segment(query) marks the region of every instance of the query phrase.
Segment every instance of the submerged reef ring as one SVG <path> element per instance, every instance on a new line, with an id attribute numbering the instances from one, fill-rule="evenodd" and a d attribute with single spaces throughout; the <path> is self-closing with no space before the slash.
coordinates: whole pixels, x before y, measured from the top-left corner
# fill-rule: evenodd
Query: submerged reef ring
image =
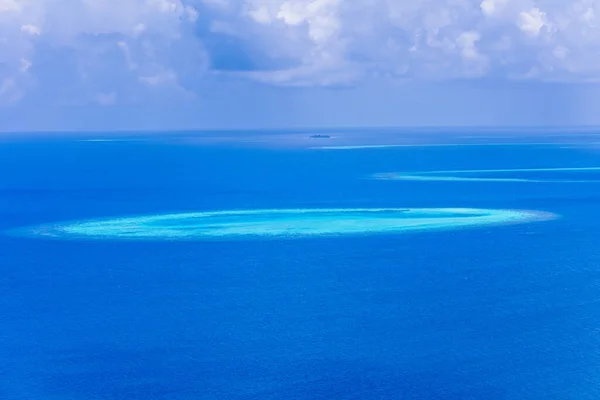
<path id="1" fill-rule="evenodd" d="M 458 208 L 414 208 L 410 209 L 392 208 L 369 208 L 367 209 L 284 209 L 221 211 L 154 215 L 61 223 L 20 230 L 20 234 L 62 239 L 169 240 L 199 240 L 268 237 L 293 238 L 302 237 L 401 233 L 414 231 L 454 229 L 484 225 L 493 225 L 517 223 L 553 219 L 554 215 L 549 213 L 532 211 Z"/>
<path id="2" fill-rule="evenodd" d="M 373 179 L 382 180 L 426 181 L 482 182 L 523 182 L 556 183 L 599 183 L 600 179 L 585 179 L 584 172 L 600 172 L 600 167 L 566 167 L 564 168 L 532 168 L 510 169 L 468 170 L 448 170 L 409 172 L 387 173 L 381 173 L 372 175 Z M 549 177 L 543 174 L 555 174 Z"/>

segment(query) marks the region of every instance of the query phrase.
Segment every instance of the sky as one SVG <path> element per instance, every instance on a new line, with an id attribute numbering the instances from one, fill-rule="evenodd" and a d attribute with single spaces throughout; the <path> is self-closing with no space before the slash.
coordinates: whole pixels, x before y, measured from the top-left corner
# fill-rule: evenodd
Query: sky
<path id="1" fill-rule="evenodd" d="M 600 125 L 600 0 L 163 0 L 0 0 L 0 130 L 61 130 L 218 129 L 381 126 L 457 126 Z"/>

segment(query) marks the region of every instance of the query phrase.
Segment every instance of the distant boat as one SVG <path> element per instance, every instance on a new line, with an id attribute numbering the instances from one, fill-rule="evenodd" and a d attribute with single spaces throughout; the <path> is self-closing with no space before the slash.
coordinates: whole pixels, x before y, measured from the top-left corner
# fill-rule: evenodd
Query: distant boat
<path id="1" fill-rule="evenodd" d="M 332 137 L 328 135 L 324 135 L 318 134 L 317 135 L 313 135 L 309 137 L 312 139 L 328 139 Z"/>

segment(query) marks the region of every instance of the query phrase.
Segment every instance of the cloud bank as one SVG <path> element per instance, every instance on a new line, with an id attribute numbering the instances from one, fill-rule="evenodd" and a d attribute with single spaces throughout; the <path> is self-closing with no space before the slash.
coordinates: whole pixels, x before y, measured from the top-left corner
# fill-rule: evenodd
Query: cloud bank
<path id="1" fill-rule="evenodd" d="M 600 77 L 600 25 L 598 19 L 600 0 L 410 0 L 0 0 L 0 107 L 26 101 L 42 104 L 93 104 L 99 107 L 134 103 L 156 96 L 162 98 L 195 98 L 200 92 L 204 81 L 218 79 L 242 79 L 275 86 L 345 86 L 371 79 L 389 78 L 403 80 L 502 79 L 574 82 L 597 81 Z"/>

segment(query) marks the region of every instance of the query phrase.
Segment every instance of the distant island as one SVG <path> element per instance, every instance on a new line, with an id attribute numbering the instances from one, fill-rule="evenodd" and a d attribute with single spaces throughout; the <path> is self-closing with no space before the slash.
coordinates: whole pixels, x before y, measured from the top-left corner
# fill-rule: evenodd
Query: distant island
<path id="1" fill-rule="evenodd" d="M 332 137 L 328 135 L 324 135 L 318 134 L 317 135 L 313 135 L 309 137 L 312 139 L 328 139 Z"/>

